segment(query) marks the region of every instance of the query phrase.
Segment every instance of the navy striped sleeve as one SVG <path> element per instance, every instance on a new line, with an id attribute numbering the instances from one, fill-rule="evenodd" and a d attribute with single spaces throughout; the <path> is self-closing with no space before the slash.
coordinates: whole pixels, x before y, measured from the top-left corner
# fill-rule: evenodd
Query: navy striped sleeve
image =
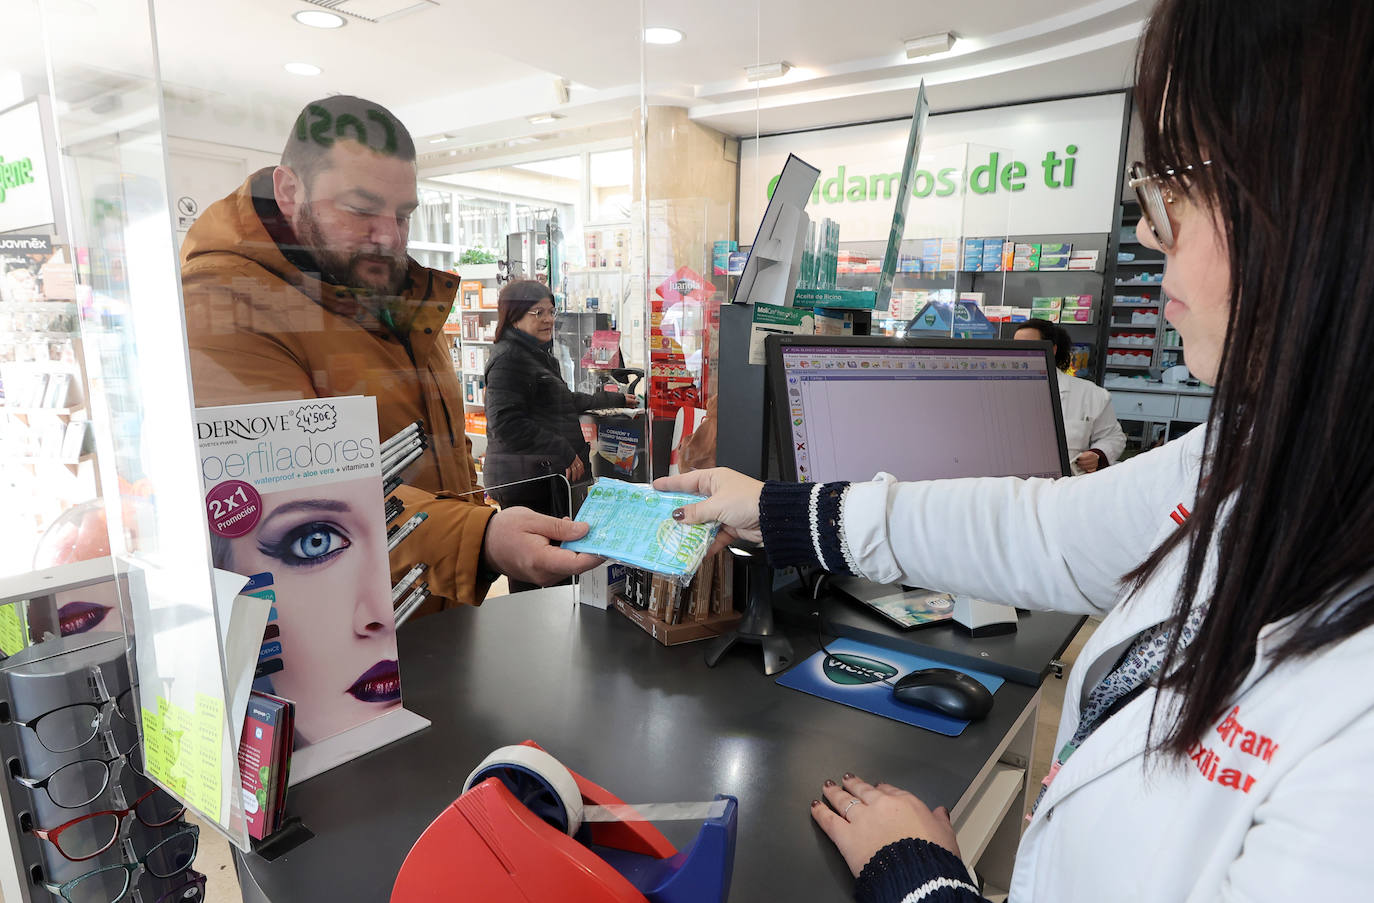
<path id="1" fill-rule="evenodd" d="M 855 899 L 861 903 L 988 903 L 977 890 L 967 870 L 957 856 L 939 845 L 923 840 L 907 838 L 888 845 L 877 852 L 861 870 L 855 888 Z"/>
<path id="2" fill-rule="evenodd" d="M 849 483 L 791 483 L 771 481 L 765 484 L 760 500 L 760 524 L 766 554 L 771 567 L 804 566 L 818 567 L 836 574 L 852 574 L 853 570 L 846 554 L 842 530 L 842 505 Z"/>

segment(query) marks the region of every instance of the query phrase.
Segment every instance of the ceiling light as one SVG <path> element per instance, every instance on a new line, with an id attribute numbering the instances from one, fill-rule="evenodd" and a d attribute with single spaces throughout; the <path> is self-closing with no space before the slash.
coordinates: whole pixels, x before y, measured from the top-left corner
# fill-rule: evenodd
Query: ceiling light
<path id="1" fill-rule="evenodd" d="M 532 124 L 544 124 L 554 122 L 565 117 L 561 114 L 553 113 L 544 113 L 527 116 L 527 120 Z"/>
<path id="2" fill-rule="evenodd" d="M 322 73 L 320 67 L 308 63 L 300 62 L 290 62 L 284 65 L 284 69 L 289 73 L 302 76 L 317 76 Z"/>
<path id="3" fill-rule="evenodd" d="M 662 45 L 670 45 L 678 43 L 683 39 L 684 35 L 681 31 L 673 28 L 660 26 L 651 26 L 644 29 L 644 41 L 649 44 Z"/>
<path id="4" fill-rule="evenodd" d="M 952 48 L 957 38 L 951 31 L 928 35 L 906 40 L 904 44 L 907 58 L 911 59 L 946 52 Z"/>
<path id="5" fill-rule="evenodd" d="M 445 134 L 440 134 L 442 135 L 435 136 L 428 139 L 430 144 L 441 144 L 451 140 L 456 136 Z"/>
<path id="6" fill-rule="evenodd" d="M 781 61 L 773 63 L 762 64 L 745 67 L 746 79 L 752 82 L 779 78 L 786 74 L 792 67 L 789 63 Z"/>
<path id="7" fill-rule="evenodd" d="M 324 29 L 333 29 L 342 27 L 347 23 L 344 18 L 334 13 L 322 10 L 302 10 L 293 14 L 293 18 L 302 25 Z"/>

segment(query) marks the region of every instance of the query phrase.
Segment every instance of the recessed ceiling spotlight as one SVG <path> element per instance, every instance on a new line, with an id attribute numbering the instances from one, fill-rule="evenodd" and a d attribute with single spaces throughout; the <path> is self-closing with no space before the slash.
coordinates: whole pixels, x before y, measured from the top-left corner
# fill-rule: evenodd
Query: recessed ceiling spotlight
<path id="1" fill-rule="evenodd" d="M 660 26 L 651 26 L 644 29 L 644 41 L 649 44 L 662 45 L 671 45 L 681 42 L 684 36 L 683 32 L 673 28 Z"/>
<path id="2" fill-rule="evenodd" d="M 293 18 L 300 24 L 321 29 L 334 29 L 342 27 L 346 24 L 346 20 L 341 16 L 334 13 L 322 10 L 301 10 L 293 14 Z"/>
<path id="3" fill-rule="evenodd" d="M 952 49 L 957 37 L 951 32 L 945 32 L 909 39 L 904 42 L 905 52 L 908 59 L 912 59 L 946 52 Z"/>
<path id="4" fill-rule="evenodd" d="M 779 78 L 785 75 L 792 68 L 790 64 L 784 61 L 745 67 L 746 79 L 752 82 Z"/>
<path id="5" fill-rule="evenodd" d="M 283 68 L 290 74 L 305 76 L 316 76 L 320 75 L 322 70 L 319 67 L 312 64 L 301 62 L 290 62 L 285 64 Z"/>
<path id="6" fill-rule="evenodd" d="M 456 136 L 448 134 L 441 134 L 428 139 L 429 143 L 434 144 L 441 144 L 451 140 Z"/>
<path id="7" fill-rule="evenodd" d="M 544 124 L 554 122 L 565 117 L 561 114 L 553 113 L 544 113 L 527 116 L 527 120 L 532 124 Z"/>

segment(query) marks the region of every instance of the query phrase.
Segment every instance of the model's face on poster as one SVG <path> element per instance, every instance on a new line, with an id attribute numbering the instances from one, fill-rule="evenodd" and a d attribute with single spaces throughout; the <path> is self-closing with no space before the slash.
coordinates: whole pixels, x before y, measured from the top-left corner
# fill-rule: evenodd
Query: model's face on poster
<path id="1" fill-rule="evenodd" d="M 1184 360 L 1192 374 L 1209 385 L 1215 384 L 1226 336 L 1229 311 L 1230 272 L 1224 231 L 1210 210 L 1187 195 L 1175 192 L 1175 199 L 1168 207 L 1175 240 L 1174 246 L 1164 252 L 1167 262 L 1163 289 L 1169 299 L 1164 308 L 1164 316 L 1178 331 L 1183 343 Z M 1137 239 L 1147 247 L 1162 250 L 1143 216 L 1137 224 Z"/>
<path id="2" fill-rule="evenodd" d="M 244 575 L 271 572 L 284 669 L 270 676 L 276 693 L 297 702 L 296 726 L 301 739 L 312 743 L 369 719 L 401 701 L 388 573 L 377 564 L 387 560 L 386 540 L 376 480 L 360 480 L 264 495 L 264 516 L 252 533 L 231 541 L 230 569 Z"/>

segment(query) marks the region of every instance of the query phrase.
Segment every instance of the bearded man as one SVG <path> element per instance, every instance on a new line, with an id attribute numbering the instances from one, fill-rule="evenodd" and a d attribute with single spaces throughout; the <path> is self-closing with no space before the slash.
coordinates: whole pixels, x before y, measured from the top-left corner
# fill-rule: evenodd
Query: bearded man
<path id="1" fill-rule="evenodd" d="M 431 595 L 421 613 L 458 603 L 479 604 L 497 574 L 545 585 L 593 566 L 597 559 L 559 549 L 549 541 L 579 538 L 587 527 L 514 507 L 497 513 L 482 500 L 464 427 L 463 396 L 442 331 L 457 293 L 458 276 L 423 267 L 407 256 L 410 216 L 418 205 L 415 144 L 404 125 L 380 104 L 342 94 L 309 103 L 295 122 L 278 166 L 257 171 L 232 194 L 210 205 L 191 228 L 183 244 L 181 273 L 195 398 L 197 407 L 353 395 L 375 396 L 382 440 L 418 420 L 429 442 L 422 456 L 403 470 L 404 484 L 396 492 L 408 518 L 423 511 L 429 517 L 391 553 L 392 582 L 423 561 Z"/>

